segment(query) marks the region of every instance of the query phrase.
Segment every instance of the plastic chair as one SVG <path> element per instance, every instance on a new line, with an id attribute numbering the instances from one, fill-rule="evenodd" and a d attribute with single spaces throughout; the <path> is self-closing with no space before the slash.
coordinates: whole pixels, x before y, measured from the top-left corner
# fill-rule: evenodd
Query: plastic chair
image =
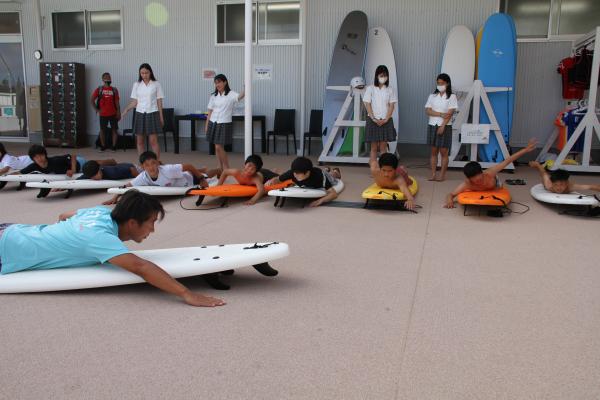
<path id="1" fill-rule="evenodd" d="M 292 136 L 296 153 L 297 151 L 297 147 L 295 131 L 295 109 L 276 109 L 275 112 L 274 127 L 273 131 L 269 131 L 267 134 L 267 154 L 269 154 L 269 137 L 273 136 L 273 152 L 276 153 L 276 140 L 277 136 L 286 136 L 286 154 L 289 155 L 289 137 Z"/>

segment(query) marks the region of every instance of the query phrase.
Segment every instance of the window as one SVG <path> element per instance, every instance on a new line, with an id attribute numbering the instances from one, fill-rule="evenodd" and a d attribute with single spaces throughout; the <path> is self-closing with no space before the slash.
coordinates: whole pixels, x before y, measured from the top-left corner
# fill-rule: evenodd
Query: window
<path id="1" fill-rule="evenodd" d="M 121 14 L 121 10 L 104 10 L 96 11 L 56 12 L 52 13 L 53 44 L 55 49 L 117 48 L 122 48 L 122 38 L 121 31 L 122 27 Z"/>
<path id="2" fill-rule="evenodd" d="M 300 1 L 258 1 L 253 4 L 253 42 L 257 44 L 300 44 L 301 39 L 300 32 Z M 244 43 L 245 8 L 244 3 L 217 4 L 217 44 Z M 258 16 L 256 12 L 258 7 Z"/>
<path id="3" fill-rule="evenodd" d="M 19 34 L 21 33 L 19 13 L 17 12 L 7 12 L 5 13 L 0 13 L 0 34 Z"/>
<path id="4" fill-rule="evenodd" d="M 513 17 L 516 25 L 518 39 L 540 39 L 568 37 L 574 35 L 579 35 L 587 33 L 600 24 L 600 1 L 596 0 L 502 0 L 500 9 Z"/>
<path id="5" fill-rule="evenodd" d="M 85 17 L 84 12 L 63 12 L 59 13 L 52 13 L 54 48 L 85 48 L 85 32 L 84 28 L 85 22 Z"/>
<path id="6" fill-rule="evenodd" d="M 88 13 L 88 45 L 92 46 L 101 45 L 121 45 L 121 17 L 119 10 L 114 11 L 92 11 Z"/>

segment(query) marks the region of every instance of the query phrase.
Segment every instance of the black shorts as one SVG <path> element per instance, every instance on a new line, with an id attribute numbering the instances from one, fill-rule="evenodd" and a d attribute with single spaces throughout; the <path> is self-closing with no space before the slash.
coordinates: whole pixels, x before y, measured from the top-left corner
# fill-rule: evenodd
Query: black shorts
<path id="1" fill-rule="evenodd" d="M 100 124 L 100 128 L 103 132 L 107 132 L 110 124 L 110 127 L 111 131 L 114 130 L 118 130 L 118 122 L 116 116 L 112 116 L 108 117 L 100 116 L 99 118 Z"/>

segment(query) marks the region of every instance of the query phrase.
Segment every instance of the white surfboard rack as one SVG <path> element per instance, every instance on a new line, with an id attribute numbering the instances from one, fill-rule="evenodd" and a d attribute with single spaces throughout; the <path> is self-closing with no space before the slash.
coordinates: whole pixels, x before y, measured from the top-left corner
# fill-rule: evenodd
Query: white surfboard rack
<path id="1" fill-rule="evenodd" d="M 462 145 L 460 141 L 460 131 L 463 124 L 468 123 L 469 116 L 471 109 L 471 104 L 473 107 L 472 116 L 471 120 L 473 124 L 479 124 L 480 116 L 480 104 L 482 103 L 490 121 L 490 130 L 495 135 L 505 160 L 510 156 L 500 127 L 497 121 L 487 94 L 493 92 L 512 91 L 512 87 L 484 87 L 481 80 L 475 80 L 472 87 L 470 88 L 464 101 L 460 107 L 452 126 L 452 143 L 449 158 L 449 167 L 462 167 L 468 162 L 456 160 L 459 154 Z M 470 148 L 469 161 L 477 161 L 478 155 L 478 144 L 468 144 Z M 479 162 L 483 168 L 488 168 L 498 164 L 494 162 Z M 510 163 L 505 169 L 515 170 L 514 164 Z"/>
<path id="2" fill-rule="evenodd" d="M 588 108 L 586 113 L 581 121 L 563 148 L 555 161 L 551 169 L 563 169 L 571 171 L 584 172 L 600 172 L 600 165 L 590 165 L 590 156 L 594 129 L 599 140 L 600 140 L 600 122 L 596 110 L 597 90 L 599 77 L 600 61 L 600 26 L 589 33 L 581 37 L 573 42 L 572 51 L 574 53 L 579 50 L 592 46 L 594 50 L 589 91 L 588 94 Z M 565 159 L 581 135 L 584 135 L 584 144 L 581 165 L 572 165 L 562 164 Z M 554 128 L 553 132 L 548 139 L 538 156 L 536 161 L 541 161 L 548 152 L 558 137 L 558 129 Z"/>
<path id="3" fill-rule="evenodd" d="M 348 156 L 328 155 L 329 152 L 334 149 L 336 138 L 340 132 L 340 127 L 365 127 L 367 122 L 361 119 L 362 97 L 365 91 L 364 87 L 360 88 L 348 86 L 327 86 L 327 89 L 332 90 L 345 91 L 348 93 L 335 122 L 331 134 L 328 135 L 327 140 L 324 144 L 322 152 L 319 158 L 319 162 L 337 162 L 360 163 L 369 163 L 369 157 L 359 157 L 360 145 L 360 135 L 355 132 L 353 136 L 353 151 L 352 156 Z M 352 102 L 354 100 L 354 116 L 352 120 L 344 120 Z"/>

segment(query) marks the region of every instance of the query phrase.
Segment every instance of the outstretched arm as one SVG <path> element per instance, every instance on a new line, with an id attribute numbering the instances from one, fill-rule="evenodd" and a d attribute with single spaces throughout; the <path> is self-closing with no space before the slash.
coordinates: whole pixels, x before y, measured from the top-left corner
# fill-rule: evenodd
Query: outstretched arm
<path id="1" fill-rule="evenodd" d="M 521 157 L 525 154 L 530 152 L 534 150 L 537 144 L 537 139 L 533 138 L 529 140 L 529 141 L 527 146 L 512 155 L 498 164 L 494 166 L 487 169 L 486 171 L 492 174 L 496 174 L 503 170 L 507 166 Z"/>
<path id="2" fill-rule="evenodd" d="M 208 307 L 220 306 L 226 304 L 223 300 L 207 296 L 192 292 L 187 288 L 172 277 L 157 265 L 149 261 L 139 257 L 131 253 L 127 253 L 112 258 L 108 261 L 112 264 L 122 268 L 139 276 L 152 285 L 168 293 L 173 294 L 181 298 L 189 305 Z"/>
<path id="3" fill-rule="evenodd" d="M 316 207 L 328 202 L 335 200 L 338 196 L 338 194 L 333 188 L 329 188 L 326 195 L 310 203 L 310 207 Z"/>
<path id="4" fill-rule="evenodd" d="M 412 211 L 415 207 L 414 198 L 409 189 L 404 178 L 400 176 L 401 177 L 397 177 L 395 181 L 398 186 L 400 190 L 404 195 L 406 200 L 405 199 L 404 206 L 405 208 Z"/>
<path id="5" fill-rule="evenodd" d="M 546 190 L 550 190 L 552 186 L 548 172 L 545 169 L 539 162 L 535 161 L 529 161 L 529 166 L 536 169 L 539 173 L 543 184 Z"/>
<path id="6" fill-rule="evenodd" d="M 576 183 L 572 184 L 572 189 L 575 190 L 587 190 L 596 191 L 600 192 L 600 185 L 596 184 L 574 184 Z"/>
<path id="7" fill-rule="evenodd" d="M 257 193 L 250 199 L 244 204 L 248 205 L 254 205 L 259 200 L 266 194 L 266 191 L 263 184 L 263 179 L 262 175 L 258 174 L 253 179 L 253 183 L 254 183 L 257 189 Z"/>
<path id="8" fill-rule="evenodd" d="M 227 177 L 235 175 L 236 171 L 235 169 L 224 169 L 219 178 L 217 185 L 223 185 Z"/>
<path id="9" fill-rule="evenodd" d="M 445 205 L 444 203 L 444 208 L 454 208 L 454 198 L 459 194 L 469 189 L 469 185 L 465 182 L 463 182 L 455 188 L 452 192 L 447 195 Z"/>

